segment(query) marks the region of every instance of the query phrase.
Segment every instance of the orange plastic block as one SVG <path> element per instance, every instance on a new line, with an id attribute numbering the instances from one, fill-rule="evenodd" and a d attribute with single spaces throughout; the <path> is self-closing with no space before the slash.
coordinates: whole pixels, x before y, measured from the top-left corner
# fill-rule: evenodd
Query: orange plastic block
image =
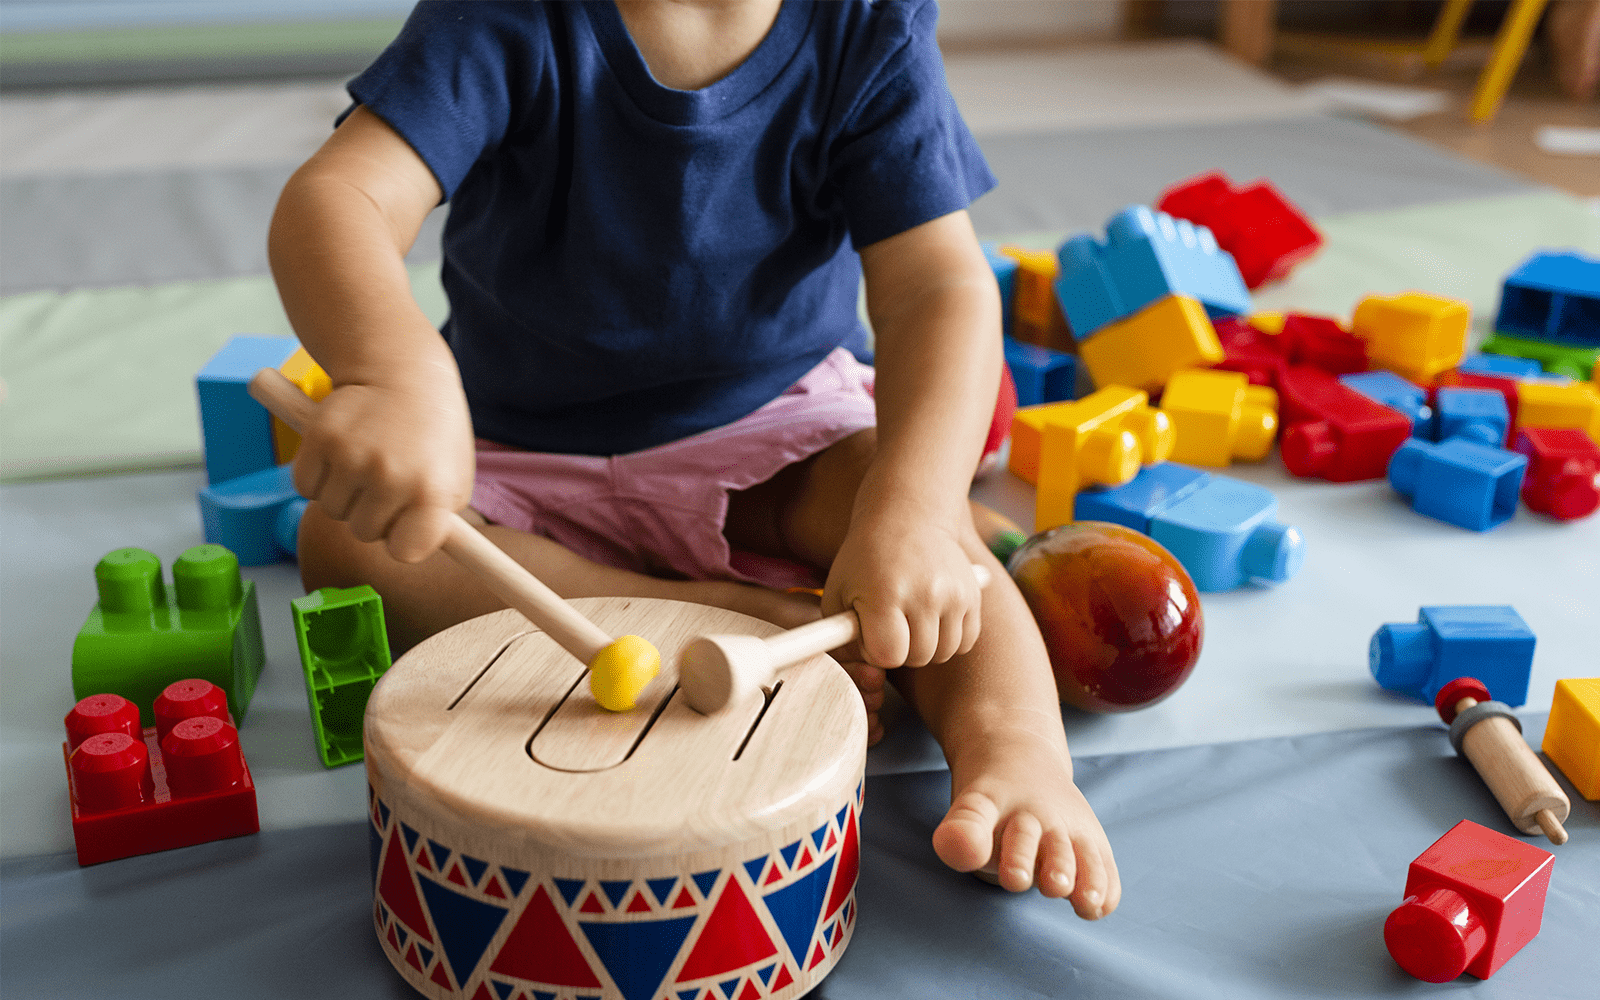
<path id="1" fill-rule="evenodd" d="M 1234 459 L 1257 461 L 1269 454 L 1277 431 L 1277 391 L 1267 386 L 1251 385 L 1246 375 L 1235 372 L 1189 368 L 1172 375 L 1161 398 L 1161 408 L 1168 414 L 1176 435 L 1170 459 L 1177 462 L 1223 468 Z"/>
<path id="2" fill-rule="evenodd" d="M 1517 427 L 1574 428 L 1582 430 L 1593 440 L 1600 444 L 1600 390 L 1592 383 L 1577 382 L 1562 384 L 1532 381 L 1518 383 Z"/>
<path id="3" fill-rule="evenodd" d="M 1351 324 L 1352 332 L 1367 342 L 1370 362 L 1373 366 L 1387 369 L 1413 381 L 1426 384 L 1439 374 L 1456 366 L 1463 356 L 1471 308 L 1467 302 L 1418 292 L 1407 292 L 1392 296 L 1368 296 L 1357 305 Z"/>
<path id="4" fill-rule="evenodd" d="M 1018 340 L 1053 349 L 1075 352 L 1077 347 L 1053 286 L 1061 268 L 1054 251 L 1025 249 L 1013 246 L 1001 246 L 1000 252 L 1018 262 L 1013 289 L 1013 337 Z"/>
<path id="5" fill-rule="evenodd" d="M 1076 493 L 1088 484 L 1121 485 L 1136 477 L 1140 465 L 1164 461 L 1171 453 L 1175 435 L 1166 413 L 1149 406 L 1146 392 L 1112 385 L 1049 415 L 1042 428 L 1036 494 L 1035 531 L 1042 531 L 1072 521 Z"/>
<path id="6" fill-rule="evenodd" d="M 314 401 L 319 401 L 330 393 L 332 388 L 331 379 L 302 346 L 279 366 L 279 371 Z M 275 416 L 271 420 L 276 462 L 281 465 L 292 460 L 297 452 L 301 439 L 299 434 Z"/>
<path id="7" fill-rule="evenodd" d="M 1187 296 L 1174 294 L 1161 299 L 1126 318 L 1107 325 L 1079 343 L 1079 354 L 1097 386 L 1128 386 L 1153 393 L 1160 391 L 1174 373 L 1185 368 L 1209 366 L 1223 360 L 1224 354 L 1211 321 L 1200 302 Z"/>
<path id="8" fill-rule="evenodd" d="M 1545 755 L 1557 765 L 1582 796 L 1590 801 L 1600 799 L 1600 677 L 1558 680 L 1541 747 Z"/>

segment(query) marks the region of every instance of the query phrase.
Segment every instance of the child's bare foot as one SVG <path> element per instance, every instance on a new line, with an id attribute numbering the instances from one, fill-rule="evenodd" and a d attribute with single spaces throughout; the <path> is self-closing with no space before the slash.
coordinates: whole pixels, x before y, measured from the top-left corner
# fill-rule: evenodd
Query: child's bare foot
<path id="1" fill-rule="evenodd" d="M 1019 730 L 962 754 L 960 762 L 952 761 L 952 806 L 932 837 L 935 851 L 946 864 L 961 872 L 988 872 L 1005 889 L 1019 893 L 1035 886 L 1047 897 L 1069 899 L 1079 917 L 1096 920 L 1113 912 L 1120 901 L 1121 885 L 1110 845 L 1097 818 L 1072 779 L 1072 766 L 1064 744 L 1034 733 Z"/>

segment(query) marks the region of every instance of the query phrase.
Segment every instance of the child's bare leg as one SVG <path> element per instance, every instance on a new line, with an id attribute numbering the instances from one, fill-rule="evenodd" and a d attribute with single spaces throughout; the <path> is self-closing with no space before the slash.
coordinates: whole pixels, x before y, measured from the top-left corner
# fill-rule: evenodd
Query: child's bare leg
<path id="1" fill-rule="evenodd" d="M 383 598 L 389 639 L 397 654 L 447 627 L 507 606 L 470 573 L 442 551 L 417 564 L 402 564 L 390 558 L 383 544 L 358 542 L 344 524 L 330 519 L 314 504 L 307 509 L 301 523 L 299 545 L 301 576 L 307 592 L 325 586 L 371 585 Z M 684 581 L 664 580 L 591 562 L 550 540 L 487 522 L 470 508 L 463 515 L 510 555 L 563 597 L 634 596 L 689 601 L 737 611 L 791 628 L 817 618 L 816 604 L 762 588 L 724 581 Z"/>

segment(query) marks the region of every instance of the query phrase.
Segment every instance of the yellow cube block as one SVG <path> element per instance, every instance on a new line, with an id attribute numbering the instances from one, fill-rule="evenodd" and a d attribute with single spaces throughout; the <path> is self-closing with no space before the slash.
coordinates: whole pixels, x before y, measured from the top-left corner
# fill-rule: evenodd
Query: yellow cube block
<path id="1" fill-rule="evenodd" d="M 1271 387 L 1251 385 L 1243 373 L 1188 368 L 1173 375 L 1167 384 L 1160 403 L 1170 419 L 1176 434 L 1171 459 L 1178 462 L 1224 468 L 1234 459 L 1257 461 L 1269 454 L 1277 431 L 1277 394 Z"/>
<path id="2" fill-rule="evenodd" d="M 1600 391 L 1594 383 L 1575 382 L 1563 384 L 1534 381 L 1518 383 L 1517 427 L 1576 428 L 1582 430 L 1593 440 L 1600 444 Z"/>
<path id="3" fill-rule="evenodd" d="M 1541 747 L 1546 756 L 1557 765 L 1585 799 L 1600 800 L 1600 678 L 1558 679 Z"/>
<path id="4" fill-rule="evenodd" d="M 1171 375 L 1184 368 L 1206 366 L 1221 361 L 1224 354 L 1206 310 L 1195 298 L 1170 294 L 1130 316 L 1103 327 L 1079 344 L 1079 354 L 1097 386 L 1128 386 L 1153 393 L 1161 390 Z"/>
<path id="5" fill-rule="evenodd" d="M 1011 429 L 1008 468 L 1015 475 L 1031 485 L 1037 485 L 1042 445 L 1043 428 L 1052 414 L 1072 408 L 1078 401 L 1069 400 L 1018 408 Z"/>
<path id="6" fill-rule="evenodd" d="M 1149 406 L 1146 392 L 1113 385 L 1046 416 L 1042 429 L 1036 493 L 1035 532 L 1072 521 L 1076 494 L 1083 484 L 1120 485 L 1136 476 L 1140 465 L 1163 461 L 1171 454 L 1173 439 L 1172 425 L 1164 412 Z"/>
<path id="7" fill-rule="evenodd" d="M 280 372 L 315 402 L 330 394 L 332 388 L 331 379 L 302 346 L 280 365 Z M 274 445 L 276 460 L 279 465 L 292 460 L 297 452 L 301 439 L 298 433 L 274 416 L 272 422 Z"/>
<path id="8" fill-rule="evenodd" d="M 1393 296 L 1368 296 L 1357 305 L 1351 323 L 1352 332 L 1367 342 L 1369 360 L 1373 366 L 1387 369 L 1415 382 L 1428 384 L 1440 373 L 1456 366 L 1464 354 L 1471 310 L 1468 302 L 1417 292 L 1407 292 Z"/>

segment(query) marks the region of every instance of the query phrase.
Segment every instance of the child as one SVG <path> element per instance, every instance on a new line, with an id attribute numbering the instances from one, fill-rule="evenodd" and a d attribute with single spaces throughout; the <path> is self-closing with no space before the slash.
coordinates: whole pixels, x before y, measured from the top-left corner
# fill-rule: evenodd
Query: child
<path id="1" fill-rule="evenodd" d="M 994 182 L 945 89 L 931 2 L 779 4 L 777 0 L 421 3 L 396 42 L 349 87 L 358 106 L 285 188 L 269 237 L 273 271 L 294 329 L 334 381 L 295 459 L 295 485 L 314 503 L 301 525 L 301 566 L 306 588 L 369 582 L 382 594 L 399 647 L 502 605 L 438 551 L 448 511 L 458 510 L 562 596 L 662 596 L 740 610 L 788 627 L 816 618 L 818 608 L 773 588 L 825 577 L 821 612 L 855 608 L 863 636 L 848 668 L 864 699 L 875 739 L 887 667 L 903 691 L 946 751 L 954 803 L 932 838 L 939 857 L 959 871 L 985 870 L 1012 892 L 1035 886 L 1093 920 L 1116 908 L 1121 887 L 1104 832 L 1075 784 L 1045 648 L 1024 602 L 975 534 L 966 495 L 996 397 L 1000 362 L 997 289 L 964 208 Z M 411 298 L 403 258 L 429 211 L 451 199 L 442 272 L 452 311 L 441 337 Z M 876 350 L 875 375 L 846 349 L 865 350 L 855 302 L 863 273 Z M 983 561 L 998 580 L 981 595 L 977 587 L 970 565 Z"/>

